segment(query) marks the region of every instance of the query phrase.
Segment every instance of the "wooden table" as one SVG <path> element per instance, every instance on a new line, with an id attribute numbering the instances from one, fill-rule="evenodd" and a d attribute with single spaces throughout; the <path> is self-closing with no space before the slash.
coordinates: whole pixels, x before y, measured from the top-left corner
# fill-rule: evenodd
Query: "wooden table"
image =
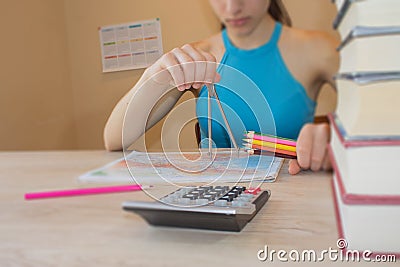
<path id="1" fill-rule="evenodd" d="M 240 233 L 183 229 L 150 226 L 140 217 L 135 214 L 126 212 L 121 209 L 121 203 L 126 200 L 144 200 L 148 198 L 144 192 L 137 192 L 29 201 L 24 201 L 24 193 L 29 192 L 101 185 L 83 184 L 76 179 L 81 174 L 120 157 L 122 153 L 110 153 L 103 151 L 57 151 L 53 152 L 0 152 L 1 210 L 0 219 L 0 266 L 149 266 L 253 266 L 271 264 L 269 260 L 262 262 L 257 259 L 257 252 L 267 245 L 269 250 L 299 250 L 312 249 L 320 251 L 331 247 L 335 250 L 338 236 L 336 227 L 330 182 L 332 173 L 321 172 L 317 173 L 305 172 L 295 176 L 290 176 L 285 165 L 276 183 L 262 185 L 272 191 L 272 196 L 266 205 L 258 214 Z M 280 262 L 276 258 L 273 263 Z M 330 263 L 328 258 L 324 263 Z"/>

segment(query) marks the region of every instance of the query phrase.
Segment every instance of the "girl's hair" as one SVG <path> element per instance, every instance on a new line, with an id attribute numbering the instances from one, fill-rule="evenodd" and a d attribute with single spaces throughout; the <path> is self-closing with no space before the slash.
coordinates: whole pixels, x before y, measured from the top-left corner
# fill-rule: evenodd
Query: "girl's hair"
<path id="1" fill-rule="evenodd" d="M 282 1 L 283 0 L 271 0 L 270 6 L 269 7 L 268 12 L 276 21 L 280 22 L 285 25 L 290 26 L 292 26 L 292 22 L 288 12 Z"/>

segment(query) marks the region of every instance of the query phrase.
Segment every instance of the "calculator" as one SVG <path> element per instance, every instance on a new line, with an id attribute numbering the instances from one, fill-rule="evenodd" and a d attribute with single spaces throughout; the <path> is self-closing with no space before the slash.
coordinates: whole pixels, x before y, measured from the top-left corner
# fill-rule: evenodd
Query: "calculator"
<path id="1" fill-rule="evenodd" d="M 247 188 L 243 186 L 231 186 L 222 185 L 218 186 L 194 186 L 182 187 L 162 197 L 157 201 L 148 202 L 138 201 L 127 201 L 122 204 L 124 210 L 136 213 L 145 219 L 150 225 L 203 229 L 225 231 L 241 231 L 245 226 L 258 212 L 268 200 L 271 194 L 269 190 L 262 190 L 259 188 Z"/>

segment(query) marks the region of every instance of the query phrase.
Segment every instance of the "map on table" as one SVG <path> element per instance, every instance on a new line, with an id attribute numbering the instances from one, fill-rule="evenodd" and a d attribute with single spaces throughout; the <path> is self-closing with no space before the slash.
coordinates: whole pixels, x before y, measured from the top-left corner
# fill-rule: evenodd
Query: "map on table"
<path id="1" fill-rule="evenodd" d="M 141 152 L 135 151 L 129 152 L 125 152 L 125 157 L 107 164 L 99 168 L 90 171 L 80 176 L 79 179 L 86 182 L 134 182 L 138 184 L 177 183 L 204 182 L 208 183 L 219 182 L 249 182 L 254 181 L 263 182 L 272 182 L 276 180 L 280 169 L 283 163 L 283 159 L 271 156 L 263 155 L 250 155 L 244 151 L 237 151 L 232 149 L 224 150 L 214 150 L 210 155 L 207 151 L 197 152 Z"/>

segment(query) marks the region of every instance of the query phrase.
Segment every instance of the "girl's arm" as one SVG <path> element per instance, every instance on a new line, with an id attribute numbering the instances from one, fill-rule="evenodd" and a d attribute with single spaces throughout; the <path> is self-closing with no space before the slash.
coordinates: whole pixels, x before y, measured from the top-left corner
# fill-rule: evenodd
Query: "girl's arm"
<path id="1" fill-rule="evenodd" d="M 106 124 L 104 131 L 104 138 L 105 148 L 110 151 L 114 151 L 121 150 L 128 147 L 138 139 L 146 130 L 150 128 L 169 112 L 184 92 L 177 90 L 166 91 L 172 86 L 167 84 L 161 85 L 148 77 L 147 69 L 138 82 L 117 104 L 111 114 Z M 155 106 L 158 101 L 163 101 L 163 104 Z M 124 133 L 124 139 L 121 138 Z"/>
<path id="2" fill-rule="evenodd" d="M 219 78 L 216 72 L 216 60 L 214 56 L 191 45 L 184 45 L 183 47 L 174 49 L 164 55 L 145 71 L 143 75 L 138 82 L 118 103 L 112 112 L 106 124 L 104 131 L 104 140 L 106 149 L 112 151 L 117 150 L 121 150 L 128 147 L 138 139 L 147 129 L 151 127 L 167 114 L 173 107 L 182 95 L 184 90 L 192 88 L 197 89 L 201 88 L 204 84 L 216 82 Z M 170 90 L 175 87 L 179 90 Z"/>
<path id="3" fill-rule="evenodd" d="M 296 174 L 303 169 L 310 169 L 314 171 L 325 170 L 331 170 L 331 164 L 328 154 L 327 145 L 330 140 L 330 128 L 328 123 L 311 123 L 303 126 L 297 140 L 297 160 L 291 160 L 289 164 L 289 174 Z M 313 41 L 312 53 L 310 54 L 310 58 L 316 71 L 318 74 L 319 87 L 325 83 L 329 83 L 335 88 L 335 84 L 333 78 L 337 72 L 339 67 L 339 53 L 336 51 L 337 43 L 334 39 L 324 36 L 320 36 Z"/>

